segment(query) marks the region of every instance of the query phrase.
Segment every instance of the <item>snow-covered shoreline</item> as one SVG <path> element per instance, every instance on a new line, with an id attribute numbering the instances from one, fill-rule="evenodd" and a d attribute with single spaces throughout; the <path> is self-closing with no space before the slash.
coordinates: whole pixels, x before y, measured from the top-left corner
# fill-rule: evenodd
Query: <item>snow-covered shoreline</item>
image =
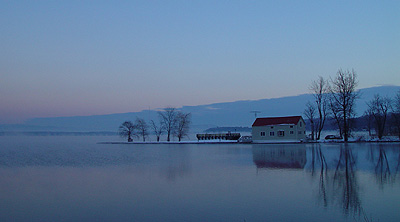
<path id="1" fill-rule="evenodd" d="M 235 144 L 239 143 L 236 141 L 222 140 L 221 141 L 215 140 L 211 140 L 207 141 L 201 140 L 203 141 L 169 141 L 171 142 L 166 141 L 162 141 L 158 142 L 154 141 L 142 142 L 138 141 L 130 142 L 100 142 L 97 144 Z"/>
<path id="2" fill-rule="evenodd" d="M 163 141 L 158 142 L 154 141 L 142 142 L 138 141 L 132 142 L 123 142 L 119 141 L 113 142 L 98 142 L 98 144 L 134 144 L 138 145 L 153 144 L 256 144 L 310 144 L 317 144 L 322 143 L 320 144 L 333 143 L 345 143 L 343 140 L 331 140 L 309 141 L 270 141 L 258 142 L 246 143 L 242 143 L 235 141 L 229 141 L 223 140 L 219 141 L 211 140 L 209 141 L 169 141 L 171 142 Z M 383 140 L 373 139 L 371 140 L 351 140 L 346 143 L 399 143 L 400 143 L 400 140 Z"/>

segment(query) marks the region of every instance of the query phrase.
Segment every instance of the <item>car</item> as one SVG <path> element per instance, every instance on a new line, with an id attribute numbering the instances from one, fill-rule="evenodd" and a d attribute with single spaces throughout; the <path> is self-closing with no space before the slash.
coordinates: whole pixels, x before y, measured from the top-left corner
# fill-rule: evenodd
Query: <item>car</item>
<path id="1" fill-rule="evenodd" d="M 240 143 L 251 143 L 252 141 L 252 136 L 243 136 L 237 141 Z"/>
<path id="2" fill-rule="evenodd" d="M 340 136 L 334 135 L 328 135 L 324 138 L 327 140 L 334 139 L 344 139 Z"/>

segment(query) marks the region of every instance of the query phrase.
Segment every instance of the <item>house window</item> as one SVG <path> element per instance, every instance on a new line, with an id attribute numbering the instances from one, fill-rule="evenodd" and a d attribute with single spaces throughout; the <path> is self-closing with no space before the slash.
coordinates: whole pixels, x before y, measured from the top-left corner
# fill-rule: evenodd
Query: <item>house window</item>
<path id="1" fill-rule="evenodd" d="M 304 131 L 304 134 L 306 134 L 306 131 Z"/>
<path id="2" fill-rule="evenodd" d="M 284 132 L 285 131 L 281 130 L 279 131 L 278 132 L 278 136 L 283 137 L 284 136 Z"/>
<path id="3" fill-rule="evenodd" d="M 292 124 L 290 127 L 291 128 L 293 128 Z"/>
<path id="4" fill-rule="evenodd" d="M 302 122 L 300 122 L 300 127 L 302 127 Z"/>
<path id="5" fill-rule="evenodd" d="M 270 132 L 270 136 L 274 136 L 274 132 Z"/>
<path id="6" fill-rule="evenodd" d="M 266 134 L 265 132 L 261 132 L 260 134 L 263 138 Z"/>
<path id="7" fill-rule="evenodd" d="M 290 131 L 291 136 L 293 133 L 294 135 L 294 131 Z"/>
<path id="8" fill-rule="evenodd" d="M 271 130 L 272 129 L 275 127 L 271 126 Z"/>

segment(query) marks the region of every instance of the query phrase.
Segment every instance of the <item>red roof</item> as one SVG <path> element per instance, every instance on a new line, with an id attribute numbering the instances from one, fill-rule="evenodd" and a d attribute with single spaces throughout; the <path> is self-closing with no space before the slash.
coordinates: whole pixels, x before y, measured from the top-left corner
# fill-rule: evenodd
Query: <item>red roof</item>
<path id="1" fill-rule="evenodd" d="M 301 116 L 289 116 L 287 117 L 279 117 L 261 118 L 257 118 L 255 121 L 252 126 L 262 126 L 273 125 L 288 124 L 292 124 L 296 125 L 302 118 Z"/>

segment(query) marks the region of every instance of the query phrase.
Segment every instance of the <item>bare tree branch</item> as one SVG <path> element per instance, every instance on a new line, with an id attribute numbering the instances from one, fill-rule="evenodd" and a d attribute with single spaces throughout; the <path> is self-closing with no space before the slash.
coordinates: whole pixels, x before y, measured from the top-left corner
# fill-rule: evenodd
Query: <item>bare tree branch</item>
<path id="1" fill-rule="evenodd" d="M 167 108 L 165 108 L 164 111 L 162 111 L 158 112 L 159 115 L 163 126 L 167 134 L 167 141 L 170 141 L 170 136 L 173 132 L 176 126 L 176 120 L 177 112 L 175 108 L 169 107 Z"/>
<path id="2" fill-rule="evenodd" d="M 344 139 L 347 143 L 350 133 L 351 127 L 351 120 L 355 114 L 354 108 L 356 99 L 360 96 L 357 91 L 356 93 L 357 79 L 356 74 L 354 70 L 350 71 L 344 71 L 339 69 L 334 79 L 330 79 L 331 84 L 329 89 L 330 93 L 330 107 L 335 119 L 337 119 L 337 122 L 339 129 L 341 128 L 343 132 Z"/>
<path id="3" fill-rule="evenodd" d="M 308 102 L 306 105 L 306 108 L 304 112 L 305 115 L 308 119 L 310 123 L 311 131 L 311 139 L 314 140 L 315 138 L 315 119 L 316 109 L 314 105 L 312 103 Z"/>
<path id="4" fill-rule="evenodd" d="M 134 132 L 135 128 L 135 125 L 130 121 L 126 121 L 122 123 L 119 128 L 119 135 L 124 138 L 127 138 L 128 142 L 132 142 L 133 141 L 132 136 L 136 135 L 135 134 Z"/>
<path id="5" fill-rule="evenodd" d="M 178 112 L 176 118 L 177 121 L 176 122 L 175 136 L 179 138 L 178 139 L 180 142 L 183 137 L 188 135 L 189 130 L 189 126 L 191 122 L 191 113 L 188 113 Z"/>
<path id="6" fill-rule="evenodd" d="M 309 88 L 309 89 L 313 94 L 315 101 L 316 108 L 318 112 L 318 119 L 315 120 L 316 141 L 320 139 L 321 133 L 325 124 L 326 119 L 327 115 L 327 110 L 328 104 L 327 106 L 328 87 L 328 83 L 323 77 L 319 76 L 319 78 L 315 81 L 313 81 Z"/>
<path id="7" fill-rule="evenodd" d="M 377 94 L 376 94 L 372 100 L 368 102 L 367 103 L 368 107 L 368 111 L 367 111 L 373 118 L 375 125 L 375 129 L 378 135 L 378 139 L 382 139 L 383 135 L 384 135 L 386 122 L 388 114 L 388 110 L 390 109 L 391 105 L 391 100 L 387 97 L 382 97 Z"/>
<path id="8" fill-rule="evenodd" d="M 146 138 L 148 135 L 148 126 L 145 120 L 137 117 L 135 123 L 135 127 L 138 132 L 138 133 L 142 138 L 144 143 L 146 139 Z"/>
<path id="9" fill-rule="evenodd" d="M 153 130 L 154 134 L 155 133 L 157 140 L 158 143 L 160 140 L 160 138 L 161 136 L 164 131 L 164 128 L 161 122 L 158 126 L 152 119 L 151 121 L 151 126 Z"/>
<path id="10" fill-rule="evenodd" d="M 399 139 L 400 139 L 400 92 L 399 90 L 393 100 L 392 111 L 392 115 L 393 121 L 392 121 L 395 126 L 395 128 L 397 131 Z"/>

